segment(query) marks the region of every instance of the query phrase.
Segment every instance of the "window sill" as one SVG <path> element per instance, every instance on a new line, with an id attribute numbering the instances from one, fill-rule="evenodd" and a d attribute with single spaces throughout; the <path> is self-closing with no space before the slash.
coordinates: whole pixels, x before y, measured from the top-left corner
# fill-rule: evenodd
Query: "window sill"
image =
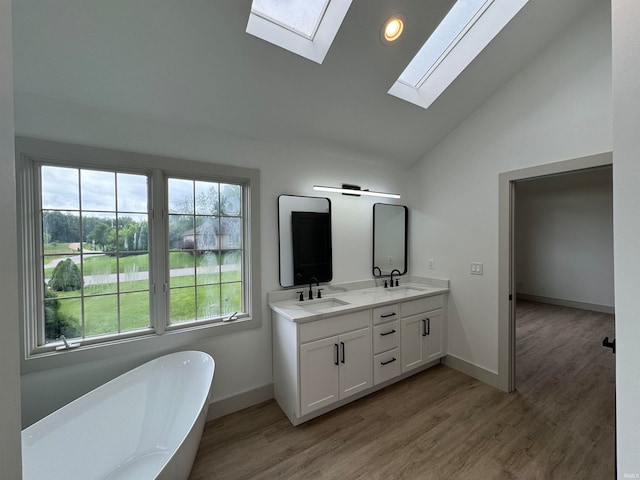
<path id="1" fill-rule="evenodd" d="M 173 351 L 192 348 L 191 345 L 205 339 L 261 327 L 262 323 L 260 318 L 245 317 L 231 322 L 220 322 L 182 327 L 178 329 L 169 329 L 164 334 L 146 333 L 136 335 L 107 342 L 85 344 L 75 348 L 60 350 L 36 351 L 28 355 L 24 355 L 21 363 L 21 375 L 82 364 L 95 361 L 100 361 L 137 354 L 160 355 Z"/>

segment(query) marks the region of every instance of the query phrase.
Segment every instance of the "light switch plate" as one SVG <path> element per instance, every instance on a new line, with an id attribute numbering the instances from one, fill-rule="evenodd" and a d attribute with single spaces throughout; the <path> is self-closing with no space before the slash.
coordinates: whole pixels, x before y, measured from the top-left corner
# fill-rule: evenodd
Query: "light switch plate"
<path id="1" fill-rule="evenodd" d="M 483 275 L 483 263 L 477 262 L 471 262 L 470 267 L 470 273 L 473 275 Z"/>

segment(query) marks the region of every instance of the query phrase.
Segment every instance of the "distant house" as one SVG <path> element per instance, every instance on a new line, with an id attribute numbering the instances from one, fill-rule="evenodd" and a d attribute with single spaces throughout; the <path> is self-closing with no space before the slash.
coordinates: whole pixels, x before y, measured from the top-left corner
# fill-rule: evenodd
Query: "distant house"
<path id="1" fill-rule="evenodd" d="M 242 242 L 242 218 L 221 217 L 221 218 L 212 219 L 208 218 L 200 225 L 193 229 L 185 231 L 182 235 L 182 248 L 185 249 L 201 251 L 210 250 L 232 250 L 241 248 Z"/>

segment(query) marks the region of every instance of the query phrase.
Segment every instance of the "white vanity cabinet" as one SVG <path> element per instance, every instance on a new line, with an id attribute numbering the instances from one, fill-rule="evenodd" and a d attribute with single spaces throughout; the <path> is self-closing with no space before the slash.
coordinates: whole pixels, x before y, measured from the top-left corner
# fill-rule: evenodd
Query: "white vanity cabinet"
<path id="1" fill-rule="evenodd" d="M 313 303 L 300 304 L 296 301 L 287 301 L 272 307 L 274 397 L 293 425 L 297 425 L 402 379 L 434 364 L 445 355 L 444 340 L 444 299 L 446 293 L 410 299 L 404 298 L 401 290 L 349 296 L 347 306 L 360 302 L 357 308 L 332 314 L 322 312 L 310 318 L 307 312 L 322 310 Z"/>
<path id="2" fill-rule="evenodd" d="M 372 379 L 372 364 L 371 309 L 300 324 L 291 321 L 280 315 L 273 316 L 274 353 L 274 393 L 276 399 L 294 425 L 300 423 L 299 418 L 371 388 L 373 384 Z"/>
<path id="3" fill-rule="evenodd" d="M 401 337 L 402 373 L 406 372 L 440 358 L 445 355 L 444 346 L 444 309 L 444 297 L 440 295 L 406 302 L 400 304 L 401 320 Z"/>

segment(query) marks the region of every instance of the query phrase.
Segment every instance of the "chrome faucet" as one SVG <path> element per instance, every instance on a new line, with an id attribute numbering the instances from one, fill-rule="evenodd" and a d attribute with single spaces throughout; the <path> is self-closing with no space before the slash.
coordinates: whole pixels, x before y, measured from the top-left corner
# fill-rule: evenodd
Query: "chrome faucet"
<path id="1" fill-rule="evenodd" d="M 315 277 L 311 277 L 309 285 L 308 299 L 311 300 L 313 299 L 313 292 L 312 287 L 314 280 L 317 286 L 319 287 L 319 282 L 317 278 Z M 318 291 L 318 298 L 321 298 L 321 295 Z"/>
<path id="2" fill-rule="evenodd" d="M 394 273 L 397 272 L 400 277 L 403 274 L 397 269 L 393 269 L 390 276 L 390 287 L 393 287 L 394 285 L 393 279 L 394 277 Z M 397 279 L 396 277 L 395 286 L 399 286 L 399 284 Z"/>

